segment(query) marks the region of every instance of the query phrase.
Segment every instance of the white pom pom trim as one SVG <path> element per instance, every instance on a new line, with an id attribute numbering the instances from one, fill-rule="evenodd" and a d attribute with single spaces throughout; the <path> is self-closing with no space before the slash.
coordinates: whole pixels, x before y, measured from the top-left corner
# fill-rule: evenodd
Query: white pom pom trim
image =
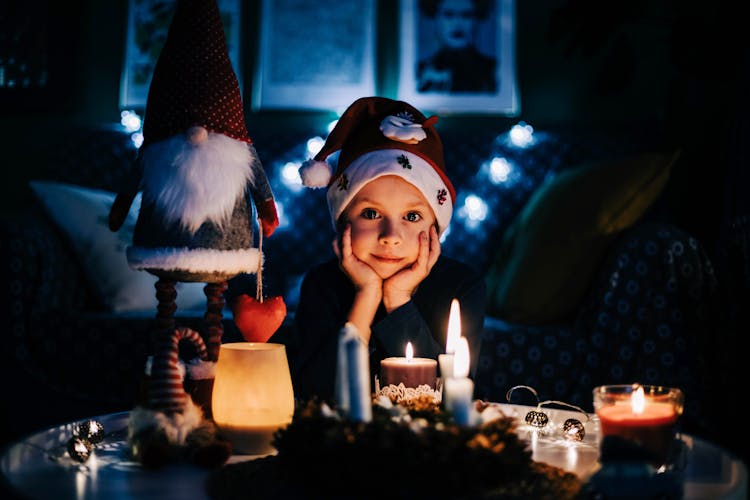
<path id="1" fill-rule="evenodd" d="M 192 380 L 198 380 L 211 379 L 215 378 L 216 362 L 210 361 L 204 361 L 196 357 L 196 358 L 189 360 L 185 365 L 187 372 Z"/>
<path id="2" fill-rule="evenodd" d="M 327 162 L 312 160 L 312 159 L 307 160 L 300 166 L 299 171 L 302 182 L 304 186 L 314 188 L 322 188 L 327 186 L 331 178 L 332 173 L 331 168 Z"/>

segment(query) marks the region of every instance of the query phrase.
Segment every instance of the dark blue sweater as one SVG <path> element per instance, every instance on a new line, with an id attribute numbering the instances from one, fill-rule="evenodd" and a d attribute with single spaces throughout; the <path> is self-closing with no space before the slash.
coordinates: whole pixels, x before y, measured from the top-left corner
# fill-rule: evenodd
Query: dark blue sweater
<path id="1" fill-rule="evenodd" d="M 485 284 L 483 278 L 469 266 L 451 258 L 441 256 L 426 279 L 420 285 L 410 301 L 387 315 L 381 303 L 371 327 L 370 354 L 371 381 L 378 372 L 380 360 L 390 356 L 404 356 L 407 342 L 412 342 L 415 357 L 437 358 L 445 349 L 448 319 L 451 300 L 456 297 L 461 305 L 462 334 L 468 340 L 472 357 L 471 370 L 475 371 L 485 310 Z M 328 400 L 334 397 L 339 332 L 345 323 L 353 301 L 354 289 L 350 280 L 340 269 L 336 258 L 312 268 L 305 277 L 301 286 L 299 305 L 295 317 L 295 329 L 285 341 L 294 385 L 295 397 L 305 399 L 315 396 Z"/>

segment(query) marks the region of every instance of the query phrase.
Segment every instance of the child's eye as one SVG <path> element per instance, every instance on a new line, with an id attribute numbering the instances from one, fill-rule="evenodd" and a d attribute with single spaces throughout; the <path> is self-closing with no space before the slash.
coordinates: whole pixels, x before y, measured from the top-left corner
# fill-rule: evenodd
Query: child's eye
<path id="1" fill-rule="evenodd" d="M 410 222 L 417 222 L 423 219 L 419 212 L 409 212 L 405 215 L 404 219 Z"/>
<path id="2" fill-rule="evenodd" d="M 361 216 L 366 219 L 374 219 L 378 217 L 378 212 L 375 210 L 371 208 L 366 208 L 361 212 Z"/>

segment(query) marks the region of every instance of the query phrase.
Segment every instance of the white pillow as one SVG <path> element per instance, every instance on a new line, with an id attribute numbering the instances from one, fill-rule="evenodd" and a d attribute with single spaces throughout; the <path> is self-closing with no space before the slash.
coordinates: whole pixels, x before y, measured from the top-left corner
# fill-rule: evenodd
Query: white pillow
<path id="1" fill-rule="evenodd" d="M 122 227 L 115 233 L 108 228 L 108 216 L 115 197 L 115 193 L 52 181 L 30 181 L 32 191 L 45 208 L 47 213 L 69 239 L 89 281 L 105 305 L 113 312 L 156 311 L 155 284 L 157 277 L 145 271 L 136 271 L 129 267 L 125 253 L 126 247 L 131 244 L 141 200 L 140 193 L 136 198 Z M 205 309 L 207 301 L 203 290 L 205 283 L 180 283 L 176 284 L 177 296 L 177 310 Z"/>

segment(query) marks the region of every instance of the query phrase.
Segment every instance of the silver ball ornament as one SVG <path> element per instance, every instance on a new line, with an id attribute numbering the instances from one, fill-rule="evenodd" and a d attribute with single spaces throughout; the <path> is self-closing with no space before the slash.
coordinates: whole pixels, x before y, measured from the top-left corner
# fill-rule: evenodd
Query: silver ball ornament
<path id="1" fill-rule="evenodd" d="M 95 445 L 100 443 L 105 437 L 104 429 L 101 423 L 95 420 L 87 420 L 80 423 L 77 428 L 77 436 Z"/>
<path id="2" fill-rule="evenodd" d="M 540 428 L 544 427 L 548 424 L 549 420 L 548 416 L 544 412 L 532 410 L 527 413 L 525 417 L 526 423 L 534 427 Z"/>
<path id="3" fill-rule="evenodd" d="M 585 429 L 583 424 L 579 420 L 572 418 L 570 418 L 564 421 L 563 428 L 563 439 L 571 441 L 582 441 L 585 436 Z"/>
<path id="4" fill-rule="evenodd" d="M 94 446 L 89 441 L 74 435 L 67 443 L 67 451 L 70 458 L 78 462 L 83 463 L 87 461 L 91 454 Z"/>

